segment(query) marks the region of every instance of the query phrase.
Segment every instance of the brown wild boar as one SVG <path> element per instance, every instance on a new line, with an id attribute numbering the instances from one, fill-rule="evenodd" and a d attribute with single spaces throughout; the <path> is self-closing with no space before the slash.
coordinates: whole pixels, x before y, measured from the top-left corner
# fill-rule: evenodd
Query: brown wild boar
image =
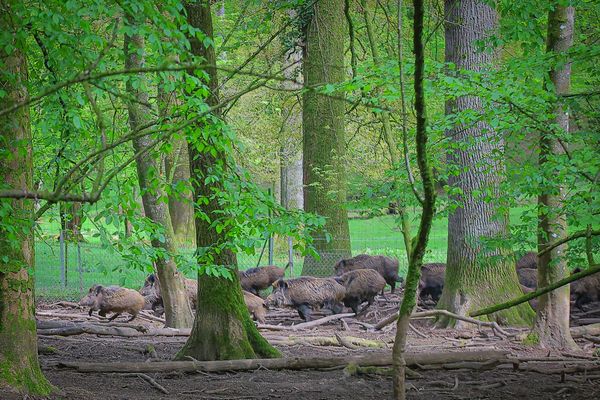
<path id="1" fill-rule="evenodd" d="M 398 261 L 386 256 L 373 256 L 365 254 L 361 254 L 351 258 L 339 260 L 334 267 L 335 275 L 340 276 L 345 273 L 353 270 L 362 269 L 372 269 L 377 271 L 391 287 L 391 291 L 393 294 L 397 282 L 402 282 L 404 279 L 398 276 L 398 269 L 399 265 Z"/>
<path id="2" fill-rule="evenodd" d="M 124 312 L 130 313 L 131 317 L 127 322 L 132 321 L 143 308 L 145 303 L 143 296 L 135 290 L 124 288 L 117 286 L 109 286 L 93 285 L 89 290 L 88 294 L 78 304 L 85 307 L 90 307 L 89 314 L 91 316 L 93 311 L 99 310 L 98 315 L 105 317 L 107 312 L 112 312 L 116 313 L 108 319 L 112 321 Z"/>
<path id="3" fill-rule="evenodd" d="M 264 324 L 265 322 L 267 308 L 263 299 L 247 291 L 243 290 L 244 301 L 246 305 L 251 316 L 257 321 Z"/>
<path id="4" fill-rule="evenodd" d="M 276 266 L 266 266 L 253 268 L 243 271 L 238 271 L 238 274 L 242 288 L 246 291 L 258 296 L 260 291 L 268 288 L 276 281 L 284 277 L 285 271 L 284 269 Z"/>
<path id="5" fill-rule="evenodd" d="M 144 284 L 140 291 L 145 300 L 145 309 L 149 308 L 153 310 L 155 315 L 160 316 L 164 311 L 163 301 L 162 299 L 160 285 L 157 274 L 150 274 L 145 280 Z M 184 282 L 188 299 L 192 308 L 196 309 L 197 303 L 197 282 L 196 280 L 184 278 Z"/>
<path id="6" fill-rule="evenodd" d="M 516 269 L 518 270 L 524 268 L 537 269 L 538 262 L 538 258 L 537 253 L 533 252 L 528 252 L 517 261 L 516 265 Z"/>
<path id="7" fill-rule="evenodd" d="M 341 313 L 343 310 L 343 301 L 346 289 L 332 278 L 299 277 L 287 280 L 280 279 L 273 284 L 274 290 L 266 299 L 266 305 L 269 307 L 281 307 L 285 306 L 295 308 L 298 312 L 300 317 L 308 321 L 312 319 L 312 309 L 325 307 L 330 309 L 334 313 Z"/>
<path id="8" fill-rule="evenodd" d="M 359 306 L 365 301 L 368 303 L 360 312 L 364 312 L 373 302 L 376 295 L 385 287 L 386 283 L 382 276 L 376 271 L 372 269 L 360 269 L 347 272 L 334 279 L 344 286 L 346 290 L 344 298 L 344 305 L 351 308 L 355 314 L 359 314 Z"/>

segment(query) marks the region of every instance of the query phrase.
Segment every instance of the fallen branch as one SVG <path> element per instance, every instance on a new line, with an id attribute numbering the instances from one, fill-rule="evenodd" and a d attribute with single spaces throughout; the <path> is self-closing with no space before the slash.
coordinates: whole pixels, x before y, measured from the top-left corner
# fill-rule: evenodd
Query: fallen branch
<path id="1" fill-rule="evenodd" d="M 264 368 L 272 370 L 283 369 L 295 370 L 328 368 L 348 365 L 352 363 L 362 366 L 392 366 L 392 358 L 389 352 L 360 356 L 313 358 L 293 358 L 253 359 L 210 361 L 168 361 L 147 363 L 143 362 L 124 362 L 110 363 L 88 362 L 58 362 L 58 367 L 75 369 L 79 372 L 118 373 L 187 372 L 213 372 L 254 370 L 260 368 Z M 479 361 L 504 360 L 511 362 L 507 357 L 508 352 L 496 350 L 481 351 L 433 353 L 406 353 L 405 357 L 407 365 L 445 364 L 463 361 Z"/>
<path id="2" fill-rule="evenodd" d="M 534 291 L 506 302 L 489 307 L 470 313 L 470 317 L 475 317 L 490 314 L 505 309 L 510 308 L 538 297 L 544 294 L 575 281 L 598 272 L 600 271 L 600 264 L 596 264 L 583 271 L 573 274 L 558 281 L 546 287 L 540 288 Z"/>
<path id="3" fill-rule="evenodd" d="M 86 314 L 75 314 L 55 312 L 45 311 L 36 311 L 36 316 L 53 317 L 72 319 L 80 319 L 93 320 L 97 321 L 101 319 L 100 318 L 94 315 L 90 316 Z"/>
<path id="4" fill-rule="evenodd" d="M 335 335 L 335 337 L 341 346 L 345 347 L 349 349 L 354 350 L 360 347 L 355 345 L 346 337 L 341 336 L 340 334 L 336 332 Z"/>
<path id="5" fill-rule="evenodd" d="M 600 344 L 600 337 L 596 337 L 589 335 L 584 335 L 582 336 L 584 339 L 597 344 Z"/>
<path id="6" fill-rule="evenodd" d="M 580 338 L 584 336 L 585 335 L 589 335 L 593 336 L 600 335 L 600 324 L 593 324 L 591 325 L 586 325 L 575 327 L 570 328 L 571 336 L 574 338 Z"/>
<path id="7" fill-rule="evenodd" d="M 312 328 L 318 326 L 322 325 L 328 322 L 344 318 L 355 316 L 355 313 L 345 313 L 332 315 L 326 317 L 311 321 L 289 326 L 279 325 L 257 324 L 258 329 L 279 330 L 287 330 L 294 331 Z"/>
<path id="8" fill-rule="evenodd" d="M 56 307 L 58 306 L 68 308 L 74 308 L 80 309 L 84 308 L 77 303 L 66 301 L 60 301 L 48 305 L 48 307 Z"/>
<path id="9" fill-rule="evenodd" d="M 150 384 L 155 388 L 164 394 L 169 394 L 169 392 L 163 386 L 158 383 L 154 379 L 147 375 L 142 373 L 135 373 L 131 374 L 123 374 L 126 376 L 131 376 L 138 377 L 144 380 Z"/>
<path id="10" fill-rule="evenodd" d="M 162 318 L 156 317 L 156 316 L 143 311 L 141 311 L 138 315 L 138 317 L 140 317 L 153 321 L 164 323 L 166 322 L 164 318 Z"/>
<path id="11" fill-rule="evenodd" d="M 411 318 L 424 318 L 436 316 L 445 316 L 480 326 L 490 327 L 496 336 L 498 336 L 502 338 L 514 336 L 508 332 L 504 331 L 495 321 L 482 321 L 472 318 L 452 313 L 446 310 L 430 310 L 428 311 L 419 312 L 411 314 Z M 398 313 L 390 315 L 375 325 L 375 329 L 379 330 L 395 321 L 398 317 Z"/>
<path id="12" fill-rule="evenodd" d="M 303 344 L 310 344 L 320 346 L 345 346 L 335 337 L 312 336 L 300 337 L 295 336 L 283 337 L 267 337 L 266 338 L 271 344 L 280 345 L 287 345 L 289 346 Z M 382 341 L 372 340 L 349 336 L 347 336 L 342 339 L 350 346 L 357 347 L 384 348 L 386 347 L 386 343 Z"/>

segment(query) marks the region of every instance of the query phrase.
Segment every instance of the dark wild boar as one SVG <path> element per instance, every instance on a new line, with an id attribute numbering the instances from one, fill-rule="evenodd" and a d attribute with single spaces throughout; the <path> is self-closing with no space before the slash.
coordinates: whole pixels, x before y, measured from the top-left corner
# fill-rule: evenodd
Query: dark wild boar
<path id="1" fill-rule="evenodd" d="M 375 256 L 363 254 L 351 258 L 339 260 L 334 267 L 335 275 L 340 276 L 347 272 L 360 269 L 371 269 L 377 271 L 391 287 L 391 291 L 393 294 L 397 282 L 403 282 L 402 278 L 398 276 L 398 261 L 389 257 L 379 255 Z"/>
<path id="2" fill-rule="evenodd" d="M 433 301 L 437 303 L 443 291 L 446 268 L 446 264 L 442 263 L 430 263 L 428 264 L 424 264 L 421 269 L 421 275 L 418 288 L 419 298 L 424 301 L 428 295 Z"/>
<path id="3" fill-rule="evenodd" d="M 159 316 L 164 312 L 164 308 L 161 293 L 160 283 L 156 274 L 151 274 L 145 279 L 144 286 L 140 290 L 140 294 L 145 298 L 145 309 L 149 308 L 153 310 L 155 315 Z M 184 282 L 187 296 L 191 306 L 195 309 L 197 305 L 197 282 L 196 280 L 184 278 Z"/>
<path id="4" fill-rule="evenodd" d="M 522 268 L 517 270 L 517 274 L 519 279 L 520 284 L 529 288 L 533 289 L 537 289 L 537 269 L 527 268 Z"/>
<path id="5" fill-rule="evenodd" d="M 349 271 L 334 279 L 345 287 L 344 305 L 351 308 L 355 314 L 359 314 L 359 306 L 365 301 L 368 303 L 360 312 L 364 312 L 373 302 L 376 295 L 383 290 L 386 284 L 385 280 L 377 271 L 370 269 L 357 269 L 359 270 Z"/>
<path id="6" fill-rule="evenodd" d="M 570 284 L 571 296 L 575 301 L 575 306 L 581 310 L 583 310 L 583 305 L 592 302 L 596 302 L 600 301 L 600 272 L 598 272 L 573 282 Z M 581 272 L 581 269 L 578 268 L 573 271 L 573 273 Z"/>
<path id="7" fill-rule="evenodd" d="M 339 313 L 343 311 L 343 301 L 346 289 L 332 278 L 299 277 L 287 280 L 280 279 L 273 284 L 274 290 L 266 299 L 266 305 L 269 307 L 291 307 L 296 309 L 299 313 L 300 317 L 308 321 L 312 319 L 312 310 L 318 308 L 328 308 L 334 313 Z"/>

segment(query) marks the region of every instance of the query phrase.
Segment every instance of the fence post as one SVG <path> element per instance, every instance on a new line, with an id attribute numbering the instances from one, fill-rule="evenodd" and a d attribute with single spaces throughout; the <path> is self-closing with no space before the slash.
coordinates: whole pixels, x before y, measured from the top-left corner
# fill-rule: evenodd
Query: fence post
<path id="1" fill-rule="evenodd" d="M 59 236 L 60 249 L 60 253 L 61 275 L 61 283 L 63 287 L 66 287 L 66 275 L 65 254 L 65 245 L 64 230 L 61 228 Z"/>
<path id="2" fill-rule="evenodd" d="M 270 233 L 269 236 L 268 243 L 269 247 L 268 251 L 268 265 L 273 265 L 274 261 L 273 259 L 274 257 L 274 241 L 272 233 Z M 270 207 L 268 211 L 269 222 L 271 221 L 272 215 L 272 211 Z M 270 187 L 268 190 L 268 194 L 271 196 L 273 195 L 273 191 Z"/>
<path id="3" fill-rule="evenodd" d="M 81 249 L 80 242 L 78 239 L 76 243 L 77 247 L 77 261 L 78 265 L 79 283 L 80 295 L 84 294 L 83 293 L 83 270 L 82 266 Z"/>
<path id="4" fill-rule="evenodd" d="M 293 246 L 292 237 L 288 236 L 288 263 L 290 271 L 290 277 L 294 278 L 294 273 L 293 268 L 294 264 L 293 251 Z"/>

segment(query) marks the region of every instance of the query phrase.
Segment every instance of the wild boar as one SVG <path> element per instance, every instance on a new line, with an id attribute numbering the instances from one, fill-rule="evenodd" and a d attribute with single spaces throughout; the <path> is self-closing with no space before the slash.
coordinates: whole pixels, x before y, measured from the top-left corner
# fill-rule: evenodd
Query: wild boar
<path id="1" fill-rule="evenodd" d="M 537 269 L 527 268 L 522 268 L 517 270 L 517 274 L 519 279 L 520 284 L 529 288 L 533 289 L 537 289 Z"/>
<path id="2" fill-rule="evenodd" d="M 598 272 L 575 281 L 570 284 L 571 296 L 575 301 L 575 306 L 581 310 L 583 310 L 583 305 L 592 302 L 596 302 L 600 301 L 600 272 Z M 578 268 L 573 271 L 573 273 L 581 272 L 581 269 Z"/>
<path id="3" fill-rule="evenodd" d="M 518 270 L 524 268 L 537 269 L 538 262 L 538 258 L 537 253 L 533 252 L 528 252 L 517 261 L 516 265 L 516 269 Z"/>
<path id="4" fill-rule="evenodd" d="M 150 274 L 145 280 L 144 285 L 140 291 L 146 302 L 145 308 L 151 308 L 157 316 L 162 314 L 164 310 L 163 302 L 161 294 L 160 283 L 156 274 Z M 191 306 L 195 309 L 197 306 L 197 280 L 184 278 L 184 282 L 187 296 Z"/>
<path id="5" fill-rule="evenodd" d="M 91 316 L 93 311 L 99 310 L 99 315 L 105 317 L 107 312 L 112 312 L 116 313 L 108 319 L 112 321 L 124 312 L 130 313 L 131 317 L 127 322 L 132 321 L 143 308 L 145 303 L 143 296 L 135 290 L 124 288 L 117 286 L 110 286 L 106 287 L 101 285 L 93 285 L 89 290 L 88 294 L 78 304 L 85 307 L 90 307 L 89 314 Z"/>
<path id="6" fill-rule="evenodd" d="M 421 269 L 421 275 L 418 288 L 419 298 L 423 301 L 428 295 L 436 304 L 441 296 L 443 290 L 446 270 L 446 264 L 442 263 L 431 263 L 427 264 L 424 264 Z"/>
<path id="7" fill-rule="evenodd" d="M 266 266 L 262 267 L 253 268 L 243 271 L 238 271 L 238 275 L 240 279 L 240 283 L 243 289 L 244 290 L 258 296 L 260 291 L 268 288 L 276 281 L 284 277 L 285 270 L 276 266 Z"/>
<path id="8" fill-rule="evenodd" d="M 340 276 L 347 272 L 359 269 L 372 269 L 377 271 L 391 287 L 391 291 L 393 294 L 397 282 L 402 282 L 403 278 L 399 277 L 398 272 L 398 261 L 389 257 L 379 255 L 377 256 L 373 256 L 365 254 L 361 254 L 351 258 L 339 260 L 334 267 L 335 275 Z"/>
<path id="9" fill-rule="evenodd" d="M 249 312 L 254 319 L 260 323 L 265 323 L 267 308 L 263 299 L 247 291 L 243 290 L 244 301 L 247 307 Z"/>
<path id="10" fill-rule="evenodd" d="M 346 289 L 332 278 L 299 277 L 287 280 L 280 279 L 273 284 L 274 290 L 266 299 L 266 304 L 269 308 L 273 306 L 278 307 L 286 306 L 297 309 L 300 317 L 308 321 L 312 319 L 312 309 L 325 307 L 330 309 L 334 313 L 339 313 L 343 311 L 343 301 Z"/>
<path id="11" fill-rule="evenodd" d="M 359 314 L 359 306 L 365 301 L 368 303 L 360 312 L 364 312 L 373 302 L 376 295 L 385 287 L 386 283 L 382 276 L 376 271 L 372 269 L 357 269 L 359 270 L 349 271 L 334 279 L 345 287 L 344 305 L 351 308 L 355 314 Z"/>

